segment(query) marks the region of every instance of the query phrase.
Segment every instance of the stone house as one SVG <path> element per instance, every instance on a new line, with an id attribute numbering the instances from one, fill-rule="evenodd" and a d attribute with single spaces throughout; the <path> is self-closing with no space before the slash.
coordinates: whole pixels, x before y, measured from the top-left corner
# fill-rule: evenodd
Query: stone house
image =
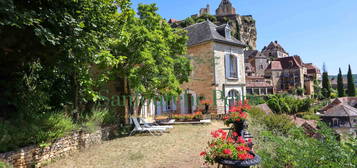
<path id="1" fill-rule="evenodd" d="M 188 32 L 189 39 L 188 44 L 188 54 L 192 64 L 193 70 L 189 82 L 183 84 L 181 87 L 184 91 L 176 106 L 176 112 L 184 114 L 191 113 L 198 109 L 197 102 L 201 99 L 216 101 L 216 106 L 211 106 L 209 111 L 219 114 L 225 114 L 228 110 L 228 105 L 232 103 L 236 98 L 242 99 L 245 94 L 246 86 L 245 80 L 244 57 L 243 51 L 246 45 L 233 37 L 231 34 L 231 29 L 229 25 L 225 24 L 218 26 L 208 20 L 185 28 Z M 226 101 L 219 98 L 227 98 Z"/>
<path id="2" fill-rule="evenodd" d="M 273 86 L 270 79 L 267 79 L 263 76 L 246 76 L 246 90 L 247 94 L 252 95 L 265 95 L 272 94 L 274 93 Z"/>
<path id="3" fill-rule="evenodd" d="M 271 42 L 268 46 L 266 46 L 262 49 L 262 53 L 267 56 L 272 60 L 277 58 L 281 58 L 289 56 L 289 55 L 284 49 L 278 42 L 279 41 L 273 41 L 275 42 Z"/>
<path id="4" fill-rule="evenodd" d="M 356 134 L 357 126 L 357 97 L 344 97 L 342 98 L 338 98 L 334 100 L 329 104 L 320 110 L 319 109 L 319 114 L 323 122 L 324 122 L 334 129 L 339 133 L 347 133 Z"/>
<path id="5" fill-rule="evenodd" d="M 265 77 L 270 78 L 274 87 L 274 92 L 279 92 L 288 91 L 292 89 L 301 88 L 305 88 L 305 95 L 311 95 L 314 93 L 313 86 L 314 80 L 320 80 L 321 76 L 320 70 L 317 67 L 310 63 L 308 64 L 303 63 L 300 56 L 288 56 L 286 57 L 278 58 L 271 62 L 267 68 L 265 72 Z"/>

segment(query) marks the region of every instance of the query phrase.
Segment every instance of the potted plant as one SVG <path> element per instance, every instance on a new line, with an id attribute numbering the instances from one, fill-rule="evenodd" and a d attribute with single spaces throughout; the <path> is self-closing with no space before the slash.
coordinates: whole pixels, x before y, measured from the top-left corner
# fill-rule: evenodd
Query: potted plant
<path id="1" fill-rule="evenodd" d="M 251 108 L 247 101 L 244 102 L 244 105 L 240 100 L 239 102 L 234 104 L 234 106 L 231 106 L 229 109 L 229 114 L 228 114 L 223 118 L 225 123 L 225 125 L 230 126 L 232 123 L 233 125 L 233 131 L 238 133 L 239 136 L 242 136 L 242 132 L 244 128 L 245 121 L 248 115 L 247 114 L 247 110 L 249 110 Z"/>
<path id="2" fill-rule="evenodd" d="M 234 132 L 233 134 L 236 138 L 229 137 L 226 132 L 220 129 L 211 133 L 213 140 L 209 141 L 208 146 L 206 150 L 199 154 L 204 158 L 206 164 L 212 164 L 217 163 L 222 165 L 228 168 L 247 168 L 254 165 L 257 165 L 261 160 L 259 156 L 253 153 L 253 151 L 248 146 L 247 142 L 240 136 Z"/>

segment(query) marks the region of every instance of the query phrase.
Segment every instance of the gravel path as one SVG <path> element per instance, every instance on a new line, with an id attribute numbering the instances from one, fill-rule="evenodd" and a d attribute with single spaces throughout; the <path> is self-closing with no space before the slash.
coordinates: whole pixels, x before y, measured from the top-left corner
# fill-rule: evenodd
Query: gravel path
<path id="1" fill-rule="evenodd" d="M 129 137 L 121 138 L 106 142 L 103 144 L 97 145 L 85 150 L 86 151 L 79 152 L 50 164 L 46 167 L 51 168 L 99 168 L 151 168 L 197 168 L 204 167 L 202 159 L 199 154 L 206 146 L 209 139 L 211 131 L 224 127 L 222 122 L 214 122 L 209 125 L 178 125 L 168 133 L 160 136 L 137 135 Z"/>

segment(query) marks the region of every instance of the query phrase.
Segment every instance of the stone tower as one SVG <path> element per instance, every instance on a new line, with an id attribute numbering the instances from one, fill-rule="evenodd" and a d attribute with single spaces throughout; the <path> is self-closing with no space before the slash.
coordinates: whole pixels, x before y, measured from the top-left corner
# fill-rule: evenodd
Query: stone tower
<path id="1" fill-rule="evenodd" d="M 199 16 L 201 16 L 207 14 L 209 15 L 210 13 L 210 6 L 211 5 L 207 4 L 206 8 L 201 8 L 199 12 Z"/>
<path id="2" fill-rule="evenodd" d="M 219 6 L 216 10 L 216 15 L 219 16 L 231 15 L 235 15 L 236 13 L 236 11 L 232 4 L 229 0 L 222 0 Z"/>

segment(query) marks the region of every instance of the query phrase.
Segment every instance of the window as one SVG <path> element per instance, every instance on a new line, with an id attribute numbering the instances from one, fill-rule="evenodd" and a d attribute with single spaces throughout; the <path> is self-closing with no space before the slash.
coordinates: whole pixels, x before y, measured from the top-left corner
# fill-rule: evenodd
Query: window
<path id="1" fill-rule="evenodd" d="M 228 26 L 226 26 L 225 31 L 225 35 L 226 39 L 231 39 L 231 31 Z"/>
<path id="2" fill-rule="evenodd" d="M 226 74 L 226 78 L 238 78 L 238 61 L 237 57 L 231 54 L 230 55 L 226 55 L 225 66 Z"/>
<path id="3" fill-rule="evenodd" d="M 233 89 L 228 92 L 229 106 L 230 107 L 234 106 L 234 104 L 235 102 L 240 100 L 240 95 L 238 91 Z"/>

